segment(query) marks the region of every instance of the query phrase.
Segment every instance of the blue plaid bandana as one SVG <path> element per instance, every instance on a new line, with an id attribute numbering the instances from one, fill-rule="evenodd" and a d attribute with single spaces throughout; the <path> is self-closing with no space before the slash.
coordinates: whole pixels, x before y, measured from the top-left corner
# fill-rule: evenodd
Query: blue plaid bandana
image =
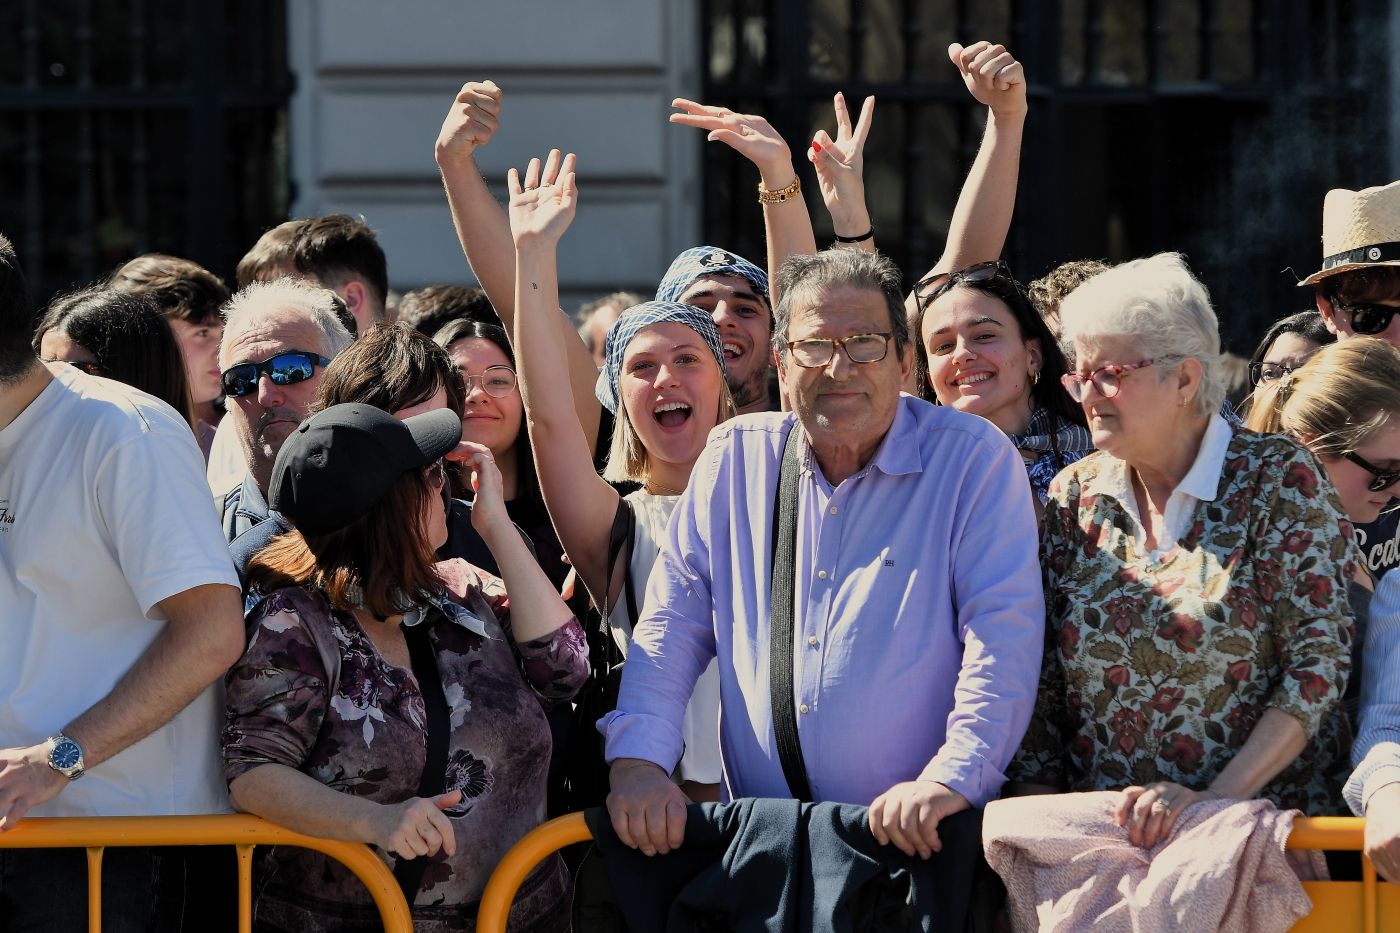
<path id="1" fill-rule="evenodd" d="M 762 268 L 731 252 L 713 246 L 699 246 L 684 251 L 671 263 L 658 288 L 655 297 L 657 301 L 675 302 L 697 279 L 718 275 L 737 275 L 749 281 L 766 299 L 770 301 L 768 277 Z"/>
<path id="2" fill-rule="evenodd" d="M 702 337 L 711 350 L 723 377 L 726 370 L 724 356 L 718 331 L 708 313 L 695 307 L 674 302 L 652 301 L 636 305 L 623 312 L 608 332 L 605 344 L 605 362 L 595 386 L 595 395 L 606 408 L 615 414 L 619 403 L 618 385 L 624 352 L 634 337 L 645 328 L 660 323 L 679 323 L 689 327 Z"/>

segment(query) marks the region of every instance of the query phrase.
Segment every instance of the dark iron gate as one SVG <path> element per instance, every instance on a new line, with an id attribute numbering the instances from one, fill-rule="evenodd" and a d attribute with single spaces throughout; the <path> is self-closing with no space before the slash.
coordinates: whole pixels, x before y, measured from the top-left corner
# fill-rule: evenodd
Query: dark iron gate
<path id="1" fill-rule="evenodd" d="M 288 201 L 286 107 L 292 85 L 286 62 L 286 0 L 8 0 L 0 5 L 0 34 L 8 37 L 9 54 L 0 57 L 0 227 L 16 244 L 38 297 L 95 279 L 132 255 L 155 250 L 187 256 L 226 276 L 263 228 L 284 218 Z"/>
<path id="2" fill-rule="evenodd" d="M 881 246 L 911 276 L 922 272 L 940 253 L 957 191 L 980 141 L 983 119 L 946 58 L 947 44 L 985 38 L 1003 42 L 1027 64 L 1031 96 L 1016 216 L 1006 254 L 1022 279 L 1034 278 L 1064 259 L 1097 257 L 1117 261 L 1166 249 L 1182 250 L 1214 294 L 1227 342 L 1246 353 L 1265 322 L 1305 306 L 1284 267 L 1306 274 L 1318 264 L 1322 196 L 1331 187 L 1362 187 L 1390 181 L 1389 7 L 1378 0 L 706 0 L 702 6 L 705 101 L 766 114 L 789 142 L 797 159 L 818 125 L 834 130 L 829 97 L 840 89 L 855 103 L 872 92 L 879 102 L 866 156 L 867 195 Z M 723 146 L 705 149 L 705 236 L 754 257 L 763 255 L 761 214 L 751 195 L 757 174 Z M 830 226 L 816 191 L 806 191 L 821 242 L 829 240 Z"/>

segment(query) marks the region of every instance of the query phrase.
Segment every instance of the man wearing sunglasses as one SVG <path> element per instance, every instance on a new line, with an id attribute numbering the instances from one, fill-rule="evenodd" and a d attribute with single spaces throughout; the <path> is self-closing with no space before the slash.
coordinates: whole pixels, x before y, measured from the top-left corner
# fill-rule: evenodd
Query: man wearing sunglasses
<path id="1" fill-rule="evenodd" d="M 1340 340 L 1358 337 L 1374 337 L 1400 348 L 1400 180 L 1386 185 L 1359 190 L 1333 189 L 1325 196 L 1322 242 L 1324 256 L 1321 269 L 1298 284 L 1314 288 L 1316 305 L 1330 331 Z M 1400 502 L 1394 500 L 1375 522 L 1356 525 L 1357 539 L 1376 578 L 1400 565 Z M 1377 465 L 1388 470 L 1400 465 L 1391 463 Z"/>
<path id="2" fill-rule="evenodd" d="M 285 440 L 306 417 L 325 367 L 353 339 L 336 314 L 338 298 L 331 291 L 291 278 L 254 284 L 238 292 L 225 308 L 225 328 L 220 349 L 221 382 L 229 417 L 238 437 L 247 471 L 242 481 L 222 497 L 223 530 L 231 546 L 270 516 L 265 497 L 276 456 Z"/>

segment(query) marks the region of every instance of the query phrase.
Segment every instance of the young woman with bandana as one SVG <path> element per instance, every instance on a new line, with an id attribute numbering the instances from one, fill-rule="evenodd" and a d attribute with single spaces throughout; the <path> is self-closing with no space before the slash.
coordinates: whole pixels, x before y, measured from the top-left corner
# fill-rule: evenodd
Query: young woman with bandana
<path id="1" fill-rule="evenodd" d="M 556 245 L 573 219 L 577 201 L 572 154 L 561 162 L 556 151 L 542 169 L 539 159 L 532 160 L 523 180 L 514 168 L 510 174 L 510 221 L 516 251 L 515 330 L 516 363 L 539 480 L 558 535 L 580 577 L 598 604 L 611 608 L 609 622 L 624 648 L 633 626 L 623 585 L 630 585 L 638 605 L 667 524 L 711 429 L 733 415 L 720 336 L 710 316 L 699 308 L 672 302 L 649 301 L 626 310 L 608 331 L 605 364 L 595 383 L 597 399 L 616 415 L 610 458 L 603 478 L 593 471 L 588 438 L 573 407 L 557 403 L 570 393 L 563 331 L 547 325 L 558 308 Z M 720 772 L 718 744 L 718 679 L 712 666 L 697 684 L 685 721 L 686 750 L 677 776 L 692 799 L 716 799 Z M 636 529 L 618 556 L 609 580 L 609 541 L 620 509 L 631 509 Z M 608 480 L 643 484 L 623 501 Z"/>

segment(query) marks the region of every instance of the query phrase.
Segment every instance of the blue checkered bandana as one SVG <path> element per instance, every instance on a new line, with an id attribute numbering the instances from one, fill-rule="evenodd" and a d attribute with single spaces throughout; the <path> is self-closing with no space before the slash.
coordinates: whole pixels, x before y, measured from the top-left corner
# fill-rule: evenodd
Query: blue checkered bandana
<path id="1" fill-rule="evenodd" d="M 647 327 L 660 323 L 680 323 L 693 329 L 710 348 L 723 378 L 726 370 L 721 340 L 717 329 L 708 313 L 695 307 L 674 302 L 650 301 L 632 307 L 623 312 L 609 330 L 605 344 L 605 362 L 595 386 L 595 395 L 606 408 L 615 414 L 619 403 L 618 384 L 625 349 L 636 335 Z"/>
<path id="2" fill-rule="evenodd" d="M 665 274 L 657 290 L 655 297 L 657 301 L 675 302 L 697 279 L 717 275 L 737 275 L 749 281 L 769 301 L 769 278 L 762 268 L 731 252 L 713 246 L 701 246 L 685 250 L 673 262 Z"/>

